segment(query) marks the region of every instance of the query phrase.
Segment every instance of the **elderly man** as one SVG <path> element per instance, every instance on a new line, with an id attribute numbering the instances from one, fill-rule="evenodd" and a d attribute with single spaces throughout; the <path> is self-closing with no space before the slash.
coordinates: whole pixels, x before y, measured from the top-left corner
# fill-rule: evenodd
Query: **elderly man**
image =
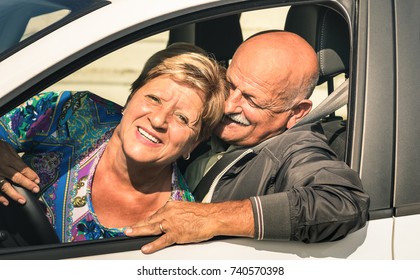
<path id="1" fill-rule="evenodd" d="M 296 123 L 310 112 L 312 104 L 309 98 L 316 84 L 318 76 L 318 63 L 315 52 L 307 42 L 293 33 L 277 31 L 259 34 L 245 41 L 237 50 L 227 71 L 227 79 L 230 85 L 230 94 L 225 103 L 225 118 L 220 124 L 211 140 L 211 151 L 200 157 L 190 165 L 186 175 L 189 184 L 193 189 L 199 185 L 195 191 L 196 197 L 206 203 L 186 203 L 170 202 L 147 220 L 128 228 L 126 234 L 132 236 L 139 235 L 162 234 L 162 236 L 142 248 L 143 253 L 150 253 L 175 243 L 187 243 L 203 241 L 218 235 L 251 237 L 259 239 L 298 240 L 308 243 L 337 240 L 363 227 L 367 221 L 369 197 L 363 190 L 358 175 L 343 162 L 337 160 L 335 155 L 326 142 L 319 124 L 311 124 L 293 128 Z M 208 176 L 217 167 L 220 171 L 206 183 L 207 187 L 199 184 L 202 177 Z M 229 160 L 218 167 L 224 158 Z"/>

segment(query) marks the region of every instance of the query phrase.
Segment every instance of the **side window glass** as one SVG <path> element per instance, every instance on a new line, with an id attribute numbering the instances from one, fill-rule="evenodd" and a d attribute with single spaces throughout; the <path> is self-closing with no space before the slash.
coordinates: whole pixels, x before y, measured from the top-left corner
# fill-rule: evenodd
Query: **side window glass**
<path id="1" fill-rule="evenodd" d="M 20 40 L 21 41 L 44 29 L 58 21 L 62 19 L 70 13 L 70 11 L 66 9 L 61 10 L 50 13 L 37 16 L 30 19 L 22 36 Z"/>

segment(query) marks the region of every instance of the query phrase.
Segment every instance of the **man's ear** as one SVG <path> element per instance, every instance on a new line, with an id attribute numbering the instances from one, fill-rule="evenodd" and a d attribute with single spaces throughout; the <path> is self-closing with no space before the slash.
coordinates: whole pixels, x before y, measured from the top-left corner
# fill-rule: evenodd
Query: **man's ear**
<path id="1" fill-rule="evenodd" d="M 307 99 L 303 99 L 300 103 L 291 110 L 292 114 L 287 123 L 287 127 L 288 129 L 292 127 L 310 112 L 312 108 L 312 101 Z"/>

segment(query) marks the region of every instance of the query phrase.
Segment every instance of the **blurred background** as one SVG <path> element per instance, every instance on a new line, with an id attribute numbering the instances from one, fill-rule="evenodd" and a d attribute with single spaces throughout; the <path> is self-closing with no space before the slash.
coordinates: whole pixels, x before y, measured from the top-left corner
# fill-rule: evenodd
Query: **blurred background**
<path id="1" fill-rule="evenodd" d="M 105 56 L 77 71 L 63 79 L 57 83 L 45 89 L 45 91 L 84 90 L 88 90 L 122 105 L 124 104 L 129 93 L 131 83 L 137 78 L 146 60 L 154 53 L 166 47 L 169 36 L 169 32 L 163 32 L 139 41 Z M 240 20 L 244 39 L 260 31 L 271 29 L 283 29 L 288 7 L 280 7 L 242 13 Z M 40 27 L 47 25 L 65 16 L 66 11 L 61 11 L 34 19 L 28 26 L 26 32 L 28 35 L 40 29 Z M 322 85 L 317 87 L 311 99 L 315 107 L 327 94 L 326 85 Z M 345 118 L 347 110 L 344 108 L 337 113 Z M 58 48 L 61 43 L 57 43 Z"/>

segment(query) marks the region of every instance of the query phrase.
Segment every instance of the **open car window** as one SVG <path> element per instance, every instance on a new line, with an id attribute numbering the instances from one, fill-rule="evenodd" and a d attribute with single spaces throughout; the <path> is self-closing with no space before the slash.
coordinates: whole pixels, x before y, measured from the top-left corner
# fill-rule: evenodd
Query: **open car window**
<path id="1" fill-rule="evenodd" d="M 147 59 L 156 52 L 161 50 L 171 43 L 173 31 L 165 31 L 151 36 L 128 45 L 98 59 L 52 85 L 43 91 L 84 90 L 88 90 L 95 93 L 120 105 L 124 105 L 125 101 L 128 96 L 131 84 L 137 77 Z M 243 40 L 245 40 L 254 34 L 262 31 L 276 29 L 284 29 L 287 13 L 291 6 L 285 6 L 244 12 L 239 15 L 240 26 Z M 311 99 L 315 108 L 328 94 L 327 82 L 316 87 Z M 347 119 L 347 105 L 336 112 L 336 116 Z M 345 74 L 334 77 L 334 83 L 337 88 L 345 79 Z M 177 40 L 186 40 L 189 36 L 183 35 Z M 207 51 L 212 52 L 212 50 L 203 46 Z M 189 29 L 178 28 L 184 31 Z"/>

